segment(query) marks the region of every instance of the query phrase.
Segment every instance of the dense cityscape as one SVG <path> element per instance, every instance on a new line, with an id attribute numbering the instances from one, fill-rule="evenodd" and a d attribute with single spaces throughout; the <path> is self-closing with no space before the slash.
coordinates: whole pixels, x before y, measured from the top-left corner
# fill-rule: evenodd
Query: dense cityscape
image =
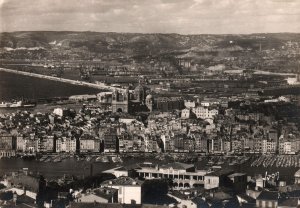
<path id="1" fill-rule="evenodd" d="M 66 29 L 60 30 L 53 15 L 64 13 L 78 14 L 81 18 L 75 18 L 74 22 L 79 22 L 88 16 L 93 22 L 99 13 L 86 6 L 77 11 L 76 3 L 66 0 L 67 4 L 61 3 L 36 4 L 44 9 L 40 14 L 44 22 L 53 31 L 46 31 L 42 28 L 35 28 L 29 20 L 33 12 L 25 6 L 12 15 L 26 14 L 23 23 L 38 31 L 22 31 L 17 19 L 11 24 L 0 24 L 0 208 L 155 208 L 295 208 L 300 206 L 300 33 L 275 32 L 271 33 L 259 32 L 243 34 L 243 30 L 226 34 L 222 31 L 216 34 L 194 32 L 180 33 L 166 33 L 167 29 L 161 31 L 152 25 L 153 33 L 137 33 L 126 29 L 132 20 L 117 26 L 125 32 L 80 32 Z M 107 16 L 120 14 L 123 9 L 116 9 L 121 2 L 111 5 L 101 3 L 101 12 Z M 172 3 L 179 9 L 179 3 L 158 0 L 156 10 L 167 9 L 171 13 Z M 12 8 L 21 8 L 5 0 L 0 5 L 4 12 L 3 17 L 8 17 Z M 188 20 L 186 12 L 186 19 L 176 20 L 176 28 L 186 28 Z M 154 8 L 140 1 L 133 9 Z M 133 21 L 146 21 L 149 16 L 141 15 Z M 93 23 L 87 20 L 79 27 L 78 31 Z M 195 1 L 193 5 L 205 5 L 206 0 Z M 88 5 L 97 7 L 98 3 L 86 1 Z M 214 25 L 215 15 L 208 19 Z M 108 24 L 121 21 L 119 17 Z M 54 20 L 45 21 L 50 15 Z M 111 12 L 102 11 L 107 9 L 114 8 Z M 15 24 L 15 29 L 6 29 Z M 248 16 L 246 11 L 241 17 Z"/>

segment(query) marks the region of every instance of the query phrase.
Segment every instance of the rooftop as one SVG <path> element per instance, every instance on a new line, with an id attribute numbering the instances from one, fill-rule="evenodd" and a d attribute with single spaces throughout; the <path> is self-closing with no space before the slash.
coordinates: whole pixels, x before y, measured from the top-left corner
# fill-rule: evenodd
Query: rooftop
<path id="1" fill-rule="evenodd" d="M 227 169 L 222 169 L 208 174 L 205 176 L 218 176 L 218 177 L 226 175 L 230 175 L 231 174 L 232 175 L 233 173 L 234 175 L 233 170 Z"/>
<path id="2" fill-rule="evenodd" d="M 175 163 L 170 163 L 162 166 L 162 168 L 171 168 L 177 170 L 183 170 L 183 169 L 185 170 L 191 168 L 195 167 L 194 166 L 193 164 L 189 164 L 177 162 L 173 162 Z"/>
<path id="3" fill-rule="evenodd" d="M 262 191 L 258 197 L 257 196 L 257 200 L 264 200 L 273 201 L 277 201 L 278 199 L 278 192 L 274 191 Z"/>
<path id="4" fill-rule="evenodd" d="M 133 179 L 129 177 L 125 176 L 121 176 L 121 177 L 111 180 L 107 180 L 103 182 L 102 183 L 101 185 L 128 185 L 139 186 L 143 184 L 143 182 L 139 180 Z"/>
<path id="5" fill-rule="evenodd" d="M 116 204 L 106 203 L 81 203 L 71 202 L 70 205 L 70 207 L 75 208 L 168 208 L 168 206 L 160 205 L 142 204 L 137 205 L 133 204 L 120 204 L 114 203 Z"/>
<path id="6" fill-rule="evenodd" d="M 232 177 L 234 177 L 243 176 L 247 174 L 245 173 L 234 173 L 227 176 L 231 178 Z"/>

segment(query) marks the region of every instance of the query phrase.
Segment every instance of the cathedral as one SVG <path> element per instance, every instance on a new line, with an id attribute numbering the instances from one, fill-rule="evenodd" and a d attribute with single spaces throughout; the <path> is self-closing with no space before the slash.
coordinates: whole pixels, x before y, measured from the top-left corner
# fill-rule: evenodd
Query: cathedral
<path id="1" fill-rule="evenodd" d="M 150 94 L 146 96 L 147 92 L 147 88 L 145 87 L 140 83 L 139 84 L 134 90 L 129 91 L 128 89 L 124 90 L 115 90 L 112 94 L 112 99 L 111 103 L 112 107 L 112 112 L 117 112 L 132 113 L 142 111 L 152 111 L 153 109 L 153 99 L 151 94 L 150 96 Z"/>

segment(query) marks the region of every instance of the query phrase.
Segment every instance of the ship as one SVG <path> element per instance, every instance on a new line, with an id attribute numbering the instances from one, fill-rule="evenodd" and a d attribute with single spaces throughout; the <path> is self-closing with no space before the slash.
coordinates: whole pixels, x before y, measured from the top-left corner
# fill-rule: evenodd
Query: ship
<path id="1" fill-rule="evenodd" d="M 0 104 L 0 108 L 31 108 L 36 106 L 36 103 L 35 102 L 27 101 L 14 101 L 12 102 L 1 102 Z"/>

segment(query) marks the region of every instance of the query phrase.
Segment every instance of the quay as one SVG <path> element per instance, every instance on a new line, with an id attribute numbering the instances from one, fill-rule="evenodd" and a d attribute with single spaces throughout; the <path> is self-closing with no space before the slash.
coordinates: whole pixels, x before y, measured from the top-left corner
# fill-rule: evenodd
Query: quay
<path id="1" fill-rule="evenodd" d="M 77 85 L 89 87 L 102 90 L 107 90 L 112 91 L 116 90 L 120 91 L 124 91 L 125 89 L 117 87 L 107 85 L 104 83 L 100 83 L 94 84 L 96 83 L 90 83 L 82 81 L 68 79 L 56 77 L 45 75 L 34 73 L 21 71 L 4 68 L 1 68 L 0 66 L 0 71 L 11 73 L 19 74 L 23 75 L 28 76 L 45 79 L 66 83 L 74 85 Z"/>

